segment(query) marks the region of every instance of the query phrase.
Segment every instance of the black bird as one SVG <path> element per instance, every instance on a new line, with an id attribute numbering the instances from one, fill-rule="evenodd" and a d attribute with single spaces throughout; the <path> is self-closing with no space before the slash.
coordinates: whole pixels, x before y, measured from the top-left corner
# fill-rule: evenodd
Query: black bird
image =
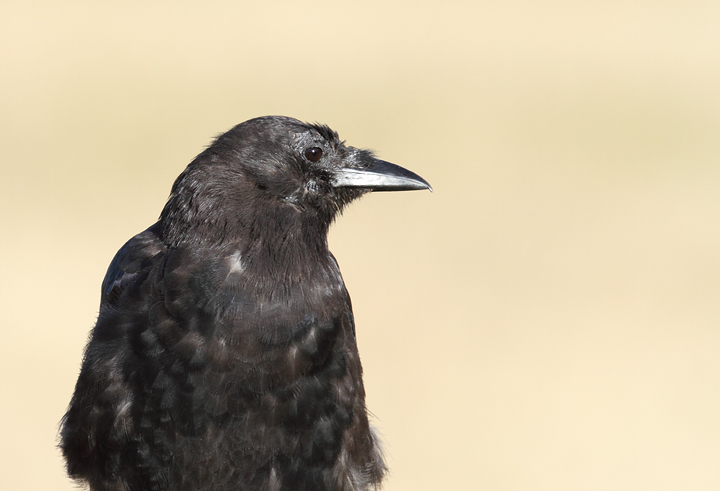
<path id="1" fill-rule="evenodd" d="M 330 128 L 283 117 L 262 117 L 242 123 L 216 139 L 179 176 L 158 222 L 126 243 L 114 258 L 103 281 L 99 317 L 88 344 L 76 388 L 61 428 L 61 445 L 70 476 L 97 491 L 364 490 L 379 484 L 386 470 L 379 447 L 368 420 L 351 304 L 337 264 L 327 245 L 327 228 L 345 205 L 368 191 L 430 189 L 428 182 L 406 169 L 374 158 L 370 152 L 346 146 Z"/>

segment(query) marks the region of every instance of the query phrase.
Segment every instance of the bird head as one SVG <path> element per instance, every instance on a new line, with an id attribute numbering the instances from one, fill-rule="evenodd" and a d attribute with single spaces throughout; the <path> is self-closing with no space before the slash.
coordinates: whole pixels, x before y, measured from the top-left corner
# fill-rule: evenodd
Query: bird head
<path id="1" fill-rule="evenodd" d="M 188 166 L 175 182 L 170 198 L 161 216 L 166 242 L 177 244 L 189 236 L 216 237 L 219 232 L 226 236 L 249 231 L 261 226 L 267 228 L 274 221 L 282 228 L 299 223 L 315 223 L 326 230 L 336 215 L 350 202 L 368 192 L 433 189 L 423 178 L 404 168 L 378 159 L 369 151 L 345 145 L 336 132 L 324 125 L 303 123 L 289 117 L 269 116 L 250 120 L 240 124 L 220 136 Z"/>

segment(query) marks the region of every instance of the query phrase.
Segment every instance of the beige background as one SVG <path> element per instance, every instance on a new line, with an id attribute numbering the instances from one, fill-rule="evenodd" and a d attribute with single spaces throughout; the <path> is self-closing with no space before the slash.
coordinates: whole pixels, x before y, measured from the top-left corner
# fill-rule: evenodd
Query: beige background
<path id="1" fill-rule="evenodd" d="M 354 301 L 369 404 L 383 437 L 391 471 L 385 490 L 720 490 L 720 3 L 713 1 L 262 2 L 101 2 L 3 1 L 0 5 L 0 303 L 0 487 L 4 490 L 71 490 L 55 446 L 57 425 L 71 396 L 85 341 L 97 313 L 100 283 L 110 259 L 124 241 L 156 220 L 176 175 L 215 135 L 250 117 L 276 113 L 329 124 L 352 145 L 375 149 L 382 158 L 409 167 L 431 182 L 436 191 L 371 195 L 355 205 L 334 226 L 330 239 Z"/>

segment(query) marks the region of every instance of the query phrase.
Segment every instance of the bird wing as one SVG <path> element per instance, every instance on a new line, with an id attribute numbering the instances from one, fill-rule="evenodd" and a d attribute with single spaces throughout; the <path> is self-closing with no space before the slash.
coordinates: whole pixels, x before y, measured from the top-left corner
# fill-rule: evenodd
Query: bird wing
<path id="1" fill-rule="evenodd" d="M 138 343 L 139 335 L 147 329 L 148 301 L 152 287 L 152 272 L 162 261 L 166 248 L 161 239 L 161 226 L 159 222 L 128 241 L 116 254 L 109 267 L 102 285 L 100 313 L 96 327 L 88 344 L 73 398 L 62 423 L 62 447 L 70 477 L 87 480 L 91 489 L 110 489 L 108 483 L 114 482 L 113 489 L 148 489 L 139 485 L 145 477 L 144 473 L 121 471 L 121 462 L 118 458 L 118 448 L 132 455 L 143 442 L 135 416 L 144 404 L 136 400 L 143 394 L 138 389 L 137 374 L 146 372 L 146 366 L 138 357 L 138 352 L 144 345 Z"/>
<path id="2" fill-rule="evenodd" d="M 121 294 L 128 285 L 132 283 L 139 273 L 148 267 L 149 260 L 166 250 L 161 238 L 161 222 L 156 223 L 131 239 L 118 251 L 109 266 L 101 287 L 101 305 L 116 305 Z"/>

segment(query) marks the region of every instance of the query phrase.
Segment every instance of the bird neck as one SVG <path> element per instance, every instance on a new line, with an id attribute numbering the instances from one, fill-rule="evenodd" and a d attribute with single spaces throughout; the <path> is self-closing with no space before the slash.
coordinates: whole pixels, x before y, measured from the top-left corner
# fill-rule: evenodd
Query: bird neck
<path id="1" fill-rule="evenodd" d="M 245 276 L 251 275 L 261 281 L 291 283 L 300 278 L 307 278 L 317 273 L 324 275 L 333 267 L 334 262 L 328 248 L 327 238 L 329 220 L 287 206 L 274 209 L 266 209 L 264 213 L 252 215 L 244 214 L 238 215 L 222 214 L 210 220 L 197 217 L 190 221 L 181 220 L 181 216 L 171 216 L 163 222 L 163 241 L 173 249 L 193 249 L 204 256 L 225 260 L 233 257 L 240 261 Z"/>
<path id="2" fill-rule="evenodd" d="M 263 216 L 258 220 L 251 222 L 242 232 L 234 245 L 242 256 L 250 271 L 255 271 L 259 276 L 282 281 L 305 277 L 314 273 L 316 268 L 324 270 L 332 260 L 328 247 L 327 239 L 328 225 L 318 220 L 309 219 L 303 214 L 290 211 L 296 216 L 286 216 L 282 213 L 275 213 Z"/>

